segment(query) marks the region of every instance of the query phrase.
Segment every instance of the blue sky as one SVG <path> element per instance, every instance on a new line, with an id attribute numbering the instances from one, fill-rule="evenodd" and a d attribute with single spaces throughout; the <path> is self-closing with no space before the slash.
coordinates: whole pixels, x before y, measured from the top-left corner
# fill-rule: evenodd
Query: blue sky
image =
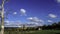
<path id="1" fill-rule="evenodd" d="M 10 0 L 6 2 L 5 0 L 5 6 L 4 4 L 5 11 L 4 9 L 5 13 L 5 16 L 7 16 L 7 18 L 9 18 L 4 20 L 7 21 L 11 22 L 12 21 L 16 23 L 18 22 L 23 23 L 27 23 L 34 22 L 34 24 L 37 23 L 40 25 L 39 23 L 46 24 L 46 25 L 51 24 L 55 22 L 59 22 L 60 20 L 60 0 Z M 7 11 L 8 15 L 6 15 L 6 13 Z M 0 0 L 0 4 L 1 4 L 1 0 Z M 10 24 L 10 23 L 9 22 L 9 24 Z"/>

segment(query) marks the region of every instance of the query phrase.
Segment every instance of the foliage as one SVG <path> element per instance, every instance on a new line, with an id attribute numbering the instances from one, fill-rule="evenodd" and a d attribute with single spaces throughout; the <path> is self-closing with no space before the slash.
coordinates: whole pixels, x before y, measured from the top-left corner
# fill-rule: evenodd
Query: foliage
<path id="1" fill-rule="evenodd" d="M 53 25 L 49 25 L 45 26 L 47 25 L 42 26 L 42 29 L 45 30 L 49 30 L 47 29 L 53 30 L 51 29 L 56 30 L 60 30 L 60 22 L 56 23 L 51 24 Z"/>

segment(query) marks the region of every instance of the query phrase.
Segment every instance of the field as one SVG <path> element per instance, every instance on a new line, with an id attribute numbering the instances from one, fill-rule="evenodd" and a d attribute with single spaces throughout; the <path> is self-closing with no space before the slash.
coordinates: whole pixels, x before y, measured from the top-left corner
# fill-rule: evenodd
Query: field
<path id="1" fill-rule="evenodd" d="M 9 31 L 11 32 L 5 31 L 5 34 L 60 34 L 60 30 L 41 30 L 39 31 L 19 31 L 21 32 L 17 31 Z"/>

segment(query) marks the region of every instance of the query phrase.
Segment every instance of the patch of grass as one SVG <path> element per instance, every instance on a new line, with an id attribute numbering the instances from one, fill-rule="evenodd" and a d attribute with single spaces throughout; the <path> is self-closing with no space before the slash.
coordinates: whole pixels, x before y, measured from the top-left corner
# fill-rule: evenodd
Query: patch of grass
<path id="1" fill-rule="evenodd" d="M 17 31 L 9 31 L 11 32 L 5 31 L 5 34 L 60 34 L 60 30 L 41 30 L 39 31 L 19 31 L 21 32 Z"/>
<path id="2" fill-rule="evenodd" d="M 40 30 L 42 31 L 37 31 L 34 33 L 31 34 L 55 34 L 60 33 L 60 30 Z"/>

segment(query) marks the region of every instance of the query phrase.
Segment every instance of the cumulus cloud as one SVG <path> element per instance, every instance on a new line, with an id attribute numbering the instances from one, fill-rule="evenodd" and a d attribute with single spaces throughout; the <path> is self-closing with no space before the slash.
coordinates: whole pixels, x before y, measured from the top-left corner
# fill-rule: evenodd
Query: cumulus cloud
<path id="1" fill-rule="evenodd" d="M 42 26 L 44 22 L 45 21 L 36 17 L 28 17 L 30 18 L 26 18 L 31 22 L 28 24 L 33 24 Z"/>
<path id="2" fill-rule="evenodd" d="M 34 22 L 38 22 L 40 20 L 36 17 L 30 17 L 26 19 L 29 19 L 27 20 Z"/>
<path id="3" fill-rule="evenodd" d="M 28 22 L 26 23 L 31 25 L 38 26 L 42 26 L 44 24 L 42 23 L 32 22 Z"/>
<path id="4" fill-rule="evenodd" d="M 15 24 L 16 26 L 15 21 L 11 21 L 7 20 L 5 22 L 4 20 L 4 25 L 11 25 Z"/>
<path id="5" fill-rule="evenodd" d="M 57 0 L 58 3 L 60 3 L 60 0 Z"/>
<path id="6" fill-rule="evenodd" d="M 5 23 L 3 24 L 7 25 L 10 25 L 8 20 L 4 21 Z"/>
<path id="7" fill-rule="evenodd" d="M 58 17 L 57 16 L 53 14 L 49 14 L 49 17 L 54 18 Z"/>
<path id="8" fill-rule="evenodd" d="M 48 20 L 48 22 L 52 22 L 54 21 Z"/>
<path id="9" fill-rule="evenodd" d="M 25 15 L 26 17 L 26 10 L 24 9 L 20 9 L 21 16 Z"/>
<path id="10" fill-rule="evenodd" d="M 13 13 L 14 15 L 18 13 L 16 12 Z"/>
<path id="11" fill-rule="evenodd" d="M 4 20 L 6 26 L 7 25 L 12 25 L 12 24 L 16 25 L 17 24 L 18 26 L 19 22 L 13 21 L 6 20 L 5 22 Z"/>
<path id="12" fill-rule="evenodd" d="M 30 17 L 26 19 L 31 20 L 34 18 Z"/>
<path id="13" fill-rule="evenodd" d="M 44 22 L 44 21 L 36 17 L 31 17 L 27 18 L 27 19 L 33 22 Z"/>
<path id="14" fill-rule="evenodd" d="M 5 21 L 4 22 L 4 26 L 7 27 L 21 27 L 20 24 L 22 24 L 21 21 L 11 21 L 7 20 Z"/>
<path id="15" fill-rule="evenodd" d="M 9 23 L 8 19 L 7 21 L 4 21 L 8 23 Z"/>
<path id="16" fill-rule="evenodd" d="M 3 6 L 0 6 L 0 10 L 2 7 Z"/>

